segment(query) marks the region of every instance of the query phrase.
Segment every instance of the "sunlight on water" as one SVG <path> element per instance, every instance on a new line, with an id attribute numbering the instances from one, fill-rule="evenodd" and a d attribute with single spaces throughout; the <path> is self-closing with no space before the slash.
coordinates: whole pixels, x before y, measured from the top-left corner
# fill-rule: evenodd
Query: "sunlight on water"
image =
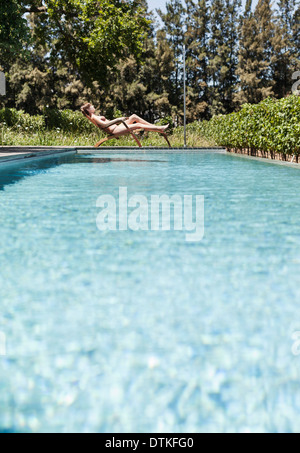
<path id="1" fill-rule="evenodd" d="M 10 168 L 0 172 L 1 231 L 0 238 L 0 331 L 6 340 L 6 354 L 0 357 L 0 431 L 161 432 L 227 431 L 234 432 L 299 432 L 300 388 L 300 357 L 292 354 L 293 333 L 300 330 L 300 170 L 215 153 L 155 154 L 140 153 L 68 157 Z M 200 243 L 186 243 L 184 232 L 139 232 L 127 231 L 99 232 L 96 226 L 96 199 L 103 194 L 117 195 L 120 186 L 127 186 L 129 194 L 189 194 L 205 196 L 205 237 Z"/>

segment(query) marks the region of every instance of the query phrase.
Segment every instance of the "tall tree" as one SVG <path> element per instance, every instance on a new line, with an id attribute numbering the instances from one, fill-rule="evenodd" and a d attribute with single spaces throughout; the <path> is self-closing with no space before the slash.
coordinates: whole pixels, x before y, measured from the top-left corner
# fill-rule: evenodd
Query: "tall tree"
<path id="1" fill-rule="evenodd" d="M 274 35 L 273 16 L 269 0 L 259 0 L 254 13 L 252 11 L 252 0 L 247 0 L 244 14 L 241 20 L 239 47 L 239 60 L 237 72 L 240 80 L 238 86 L 238 91 L 235 96 L 235 102 L 240 105 L 246 102 L 252 103 L 256 103 L 273 94 L 273 87 L 272 75 L 270 69 L 272 51 L 271 40 Z"/>
<path id="2" fill-rule="evenodd" d="M 238 49 L 238 22 L 240 14 L 241 0 L 225 0 L 226 14 L 224 24 L 224 32 L 225 40 L 223 49 L 223 67 L 221 70 L 221 88 L 222 96 L 221 94 L 222 104 L 225 112 L 230 112 L 234 110 L 234 96 L 236 91 L 237 79 Z"/>
<path id="3" fill-rule="evenodd" d="M 209 45 L 209 64 L 208 69 L 210 84 L 209 92 L 210 100 L 210 111 L 212 114 L 219 113 L 223 113 L 220 88 L 220 74 L 223 64 L 222 60 L 223 46 L 222 25 L 225 18 L 225 0 L 215 0 L 211 6 L 210 15 L 211 21 Z"/>
<path id="4" fill-rule="evenodd" d="M 160 30 L 155 34 L 153 13 L 147 13 L 147 5 L 145 1 L 141 0 L 141 6 L 142 6 L 147 18 L 151 20 L 152 24 L 149 28 L 147 37 L 144 42 L 141 58 L 137 60 L 134 55 L 130 55 L 125 59 L 121 59 L 118 65 L 118 71 L 117 76 L 111 73 L 110 80 L 111 89 L 107 93 L 105 101 L 108 116 L 113 115 L 115 109 L 127 115 L 138 112 L 149 121 L 153 122 L 162 116 L 170 116 L 172 113 L 172 105 L 169 99 L 172 96 L 173 88 L 172 76 L 174 72 L 174 55 L 164 31 Z"/>
<path id="5" fill-rule="evenodd" d="M 174 55 L 175 70 L 173 79 L 174 89 L 171 98 L 172 105 L 179 105 L 182 100 L 182 56 L 184 40 L 184 35 L 185 15 L 186 11 L 181 0 L 169 0 L 166 4 L 166 13 L 164 13 L 160 10 L 157 10 L 163 23 L 167 38 Z"/>
<path id="6" fill-rule="evenodd" d="M 186 0 L 187 10 L 186 23 L 187 64 L 188 90 L 188 96 L 190 103 L 190 110 L 192 119 L 198 119 L 206 116 L 208 104 L 208 53 L 209 55 L 208 42 L 210 21 L 209 0 Z"/>
<path id="7" fill-rule="evenodd" d="M 142 0 L 130 0 L 126 1 L 118 0 L 47 0 L 45 7 L 42 1 L 33 2 L 23 10 L 36 15 L 35 24 L 35 39 L 44 45 L 48 45 L 51 58 L 57 58 L 71 65 L 76 72 L 89 84 L 96 80 L 104 84 L 106 83 L 108 71 L 114 68 L 120 59 L 130 53 L 138 57 L 142 49 L 144 36 L 149 24 L 140 5 Z"/>
<path id="8" fill-rule="evenodd" d="M 296 50 L 296 56 L 299 62 L 300 54 L 300 4 L 299 0 L 298 0 L 295 11 L 293 17 L 293 22 L 292 37 L 293 45 Z"/>
<path id="9" fill-rule="evenodd" d="M 212 114 L 231 112 L 233 108 L 233 97 L 237 81 L 236 77 L 238 33 L 237 26 L 240 4 L 240 0 L 217 0 L 212 3 L 210 18 L 211 16 L 211 25 L 209 47 L 209 65 L 208 70 L 210 78 L 210 91 L 211 104 L 210 109 Z"/>
<path id="10" fill-rule="evenodd" d="M 149 23 L 141 6 L 145 4 L 145 0 L 132 0 L 125 2 L 121 0 L 49 0 L 45 3 L 40 0 L 22 0 L 17 4 L 16 0 L 12 0 L 8 7 L 1 4 L 4 14 L 0 16 L 0 37 L 5 45 L 0 48 L 0 54 L 18 55 L 8 77 L 8 95 L 4 101 L 9 106 L 13 105 L 24 108 L 32 113 L 41 110 L 45 105 L 56 106 L 77 106 L 84 92 L 92 92 L 99 97 L 99 85 L 107 90 L 111 72 L 115 72 L 120 58 L 125 58 L 131 54 L 138 59 L 141 54 L 145 35 L 148 29 Z M 25 38 L 28 42 L 29 28 L 31 36 L 30 46 L 26 45 Z M 21 53 L 21 49 L 25 50 L 25 58 Z M 78 93 L 78 101 L 73 100 Z M 32 97 L 37 101 L 32 103 Z"/>
<path id="11" fill-rule="evenodd" d="M 296 47 L 293 41 L 293 33 L 297 25 L 295 22 L 295 15 L 296 0 L 279 0 L 277 7 L 277 10 L 274 36 L 272 40 L 273 52 L 271 59 L 271 65 L 272 75 L 274 82 L 274 92 L 277 97 L 282 97 L 291 92 L 292 73 L 297 69 L 297 55 L 299 51 Z"/>
<path id="12" fill-rule="evenodd" d="M 11 0 L 8 2 L 1 1 L 0 6 L 0 67 L 5 70 L 7 70 L 11 61 L 22 51 L 24 44 L 29 38 L 29 30 L 26 21 L 23 16 L 23 3 L 16 0 Z"/>

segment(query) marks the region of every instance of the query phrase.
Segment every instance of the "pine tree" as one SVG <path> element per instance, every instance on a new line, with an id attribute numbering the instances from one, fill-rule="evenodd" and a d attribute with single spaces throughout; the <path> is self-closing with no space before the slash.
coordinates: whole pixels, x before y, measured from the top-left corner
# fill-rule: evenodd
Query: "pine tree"
<path id="1" fill-rule="evenodd" d="M 274 81 L 274 92 L 277 97 L 282 97 L 289 93 L 290 93 L 292 84 L 292 74 L 297 68 L 297 53 L 298 49 L 294 46 L 293 39 L 293 31 L 296 24 L 294 22 L 294 17 L 296 2 L 295 0 L 280 0 L 278 3 L 274 36 L 272 40 L 273 52 L 271 63 L 272 76 Z"/>
<path id="2" fill-rule="evenodd" d="M 237 36 L 238 31 L 237 26 L 240 4 L 240 0 L 218 0 L 212 3 L 211 12 L 211 29 L 209 45 L 209 63 L 210 87 L 210 108 L 211 114 L 225 113 L 233 110 L 233 97 L 236 84 L 237 48 L 238 41 Z"/>
<path id="3" fill-rule="evenodd" d="M 292 43 L 296 60 L 296 64 L 299 70 L 300 62 L 300 4 L 299 0 L 298 0 L 296 4 L 296 6 L 295 11 L 293 15 L 292 28 Z"/>
<path id="4" fill-rule="evenodd" d="M 256 103 L 273 94 L 272 85 L 273 87 L 272 75 L 270 70 L 272 50 L 271 42 L 274 35 L 274 27 L 273 16 L 269 0 L 259 0 L 254 13 L 251 10 L 252 4 L 252 0 L 247 0 L 244 14 L 241 20 L 239 50 L 239 60 L 237 72 L 240 79 L 238 86 L 238 91 L 235 96 L 235 102 L 240 105 L 246 102 L 252 103 Z"/>
<path id="5" fill-rule="evenodd" d="M 141 57 L 137 60 L 134 56 L 129 54 L 126 59 L 120 60 L 117 74 L 111 73 L 110 84 L 111 88 L 107 93 L 104 103 L 108 117 L 115 115 L 114 110 L 116 109 L 126 115 L 137 112 L 151 123 L 163 116 L 171 116 L 172 112 L 172 106 L 169 98 L 172 96 L 174 89 L 172 77 L 174 74 L 174 55 L 166 36 L 165 31 L 159 30 L 155 34 L 154 23 L 154 19 L 151 13 L 147 13 L 146 17 L 152 21 L 152 25 L 149 29 L 147 38 L 145 39 Z M 145 12 L 146 10 L 146 1 L 140 0 Z"/>
<path id="6" fill-rule="evenodd" d="M 179 106 L 182 99 L 182 56 L 184 41 L 184 31 L 185 15 L 186 11 L 180 0 L 169 0 L 166 4 L 166 13 L 164 13 L 159 9 L 158 12 L 164 25 L 164 30 L 170 46 L 174 55 L 175 68 L 173 76 L 174 89 L 171 95 L 171 103 L 174 105 Z"/>
<path id="7" fill-rule="evenodd" d="M 234 96 L 236 91 L 237 79 L 237 73 L 236 75 L 238 60 L 238 21 L 240 13 L 241 4 L 241 0 L 225 0 L 226 14 L 224 24 L 224 34 L 225 40 L 223 49 L 223 66 L 221 69 L 221 98 L 223 107 L 226 113 L 230 112 L 234 110 Z"/>
<path id="8" fill-rule="evenodd" d="M 187 9 L 186 24 L 187 64 L 188 101 L 190 105 L 189 111 L 191 114 L 191 119 L 198 119 L 206 116 L 208 104 L 208 51 L 208 42 L 210 18 L 209 11 L 209 4 L 208 0 L 186 0 Z"/>
<path id="9" fill-rule="evenodd" d="M 144 95 L 144 115 L 150 122 L 154 122 L 158 119 L 165 116 L 171 116 L 172 112 L 172 108 L 171 99 L 175 97 L 175 88 L 172 78 L 175 72 L 174 53 L 164 30 L 159 30 L 155 31 L 154 24 L 154 18 L 152 14 L 146 17 L 151 20 L 152 24 L 149 30 L 148 37 L 145 42 L 143 52 L 141 58 L 142 63 L 138 65 L 139 71 L 138 81 L 146 88 Z"/>
<path id="10" fill-rule="evenodd" d="M 45 57 L 45 53 L 43 49 L 37 49 L 34 54 L 32 52 L 29 58 L 20 58 L 11 66 L 8 77 L 9 91 L 10 97 L 13 97 L 13 106 L 26 111 L 27 113 L 34 114 L 40 113 L 51 101 L 53 94 L 51 90 L 52 81 L 51 80 L 51 73 L 48 69 L 47 63 Z"/>
<path id="11" fill-rule="evenodd" d="M 222 112 L 222 108 L 220 88 L 220 69 L 222 65 L 222 58 L 221 54 L 223 42 L 222 30 L 222 26 L 224 19 L 225 9 L 224 0 L 215 0 L 211 5 L 210 14 L 211 24 L 210 28 L 209 51 L 209 62 L 208 66 L 209 82 L 210 113 L 213 114 Z"/>

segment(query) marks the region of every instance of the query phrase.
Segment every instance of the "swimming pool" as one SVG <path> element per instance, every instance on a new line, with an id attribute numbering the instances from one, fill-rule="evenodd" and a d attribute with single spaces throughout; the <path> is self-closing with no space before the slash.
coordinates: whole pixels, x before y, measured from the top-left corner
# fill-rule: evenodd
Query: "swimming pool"
<path id="1" fill-rule="evenodd" d="M 0 431 L 48 432 L 256 432 L 299 432 L 300 388 L 300 356 L 292 352 L 294 332 L 300 331 L 300 223 L 299 170 L 214 152 L 184 153 L 111 153 L 98 155 L 69 155 L 0 169 L 1 226 L 0 231 L 0 330 L 6 337 L 6 355 L 0 358 Z M 205 195 L 205 236 L 201 242 L 187 243 L 183 231 L 99 231 L 96 225 L 98 197 L 103 194 L 117 195 L 119 187 L 127 187 L 129 194 L 180 194 Z"/>

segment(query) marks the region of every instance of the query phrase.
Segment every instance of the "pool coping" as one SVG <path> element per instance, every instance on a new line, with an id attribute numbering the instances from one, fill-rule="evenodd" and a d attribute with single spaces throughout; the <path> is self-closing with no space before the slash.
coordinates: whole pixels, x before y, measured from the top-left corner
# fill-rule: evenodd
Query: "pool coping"
<path id="1" fill-rule="evenodd" d="M 129 151 L 132 153 L 150 152 L 154 153 L 165 152 L 171 153 L 178 152 L 209 152 L 213 151 L 226 152 L 224 148 L 220 147 L 200 148 L 171 148 L 164 147 L 160 148 L 156 147 L 145 147 L 141 148 L 135 147 L 101 147 L 101 149 L 97 149 L 86 146 L 87 147 L 60 147 L 38 146 L 4 146 L 0 148 L 0 166 L 29 160 L 35 160 L 69 153 L 88 154 L 107 154 L 108 151 L 112 153 L 128 153 Z"/>
<path id="2" fill-rule="evenodd" d="M 152 153 L 180 153 L 187 152 L 185 153 L 210 152 L 215 152 L 226 153 L 225 148 L 219 147 L 201 147 L 203 148 L 195 147 L 186 147 L 188 148 L 178 147 L 171 148 L 165 147 L 145 147 L 141 148 L 135 147 L 101 147 L 101 149 L 93 149 L 89 147 L 86 148 L 82 147 L 76 147 L 77 154 L 107 154 L 108 151 L 112 153 L 124 154 L 128 154 L 128 152 L 138 154 L 142 153 L 146 151 Z"/>
<path id="3" fill-rule="evenodd" d="M 235 153 L 230 152 L 226 151 L 226 154 L 231 156 L 233 157 L 242 158 L 250 160 L 254 160 L 260 162 L 268 164 L 272 164 L 279 165 L 284 167 L 286 166 L 298 169 L 300 169 L 300 162 L 298 163 L 294 162 L 284 161 L 273 159 L 262 157 L 253 156 L 245 154 Z"/>
<path id="4" fill-rule="evenodd" d="M 33 160 L 50 157 L 55 157 L 56 155 L 60 155 L 68 153 L 76 153 L 76 148 L 64 147 L 27 147 L 0 147 L 0 165 L 26 161 L 29 160 Z"/>
<path id="5" fill-rule="evenodd" d="M 129 152 L 134 153 L 148 152 L 155 153 L 180 153 L 184 152 L 191 153 L 204 153 L 213 152 L 225 154 L 235 157 L 259 161 L 259 162 L 270 163 L 300 169 L 300 163 L 295 163 L 284 161 L 263 158 L 263 157 L 250 156 L 246 154 L 241 154 L 228 152 L 224 147 L 178 147 L 171 148 L 165 147 L 145 147 L 141 148 L 135 147 L 120 147 L 116 146 L 112 147 L 102 147 L 97 149 L 88 146 L 76 147 L 27 146 L 4 146 L 0 148 L 0 166 L 16 163 L 54 157 L 60 155 L 72 153 L 83 154 L 107 154 L 108 151 L 112 153 L 125 154 Z"/>

